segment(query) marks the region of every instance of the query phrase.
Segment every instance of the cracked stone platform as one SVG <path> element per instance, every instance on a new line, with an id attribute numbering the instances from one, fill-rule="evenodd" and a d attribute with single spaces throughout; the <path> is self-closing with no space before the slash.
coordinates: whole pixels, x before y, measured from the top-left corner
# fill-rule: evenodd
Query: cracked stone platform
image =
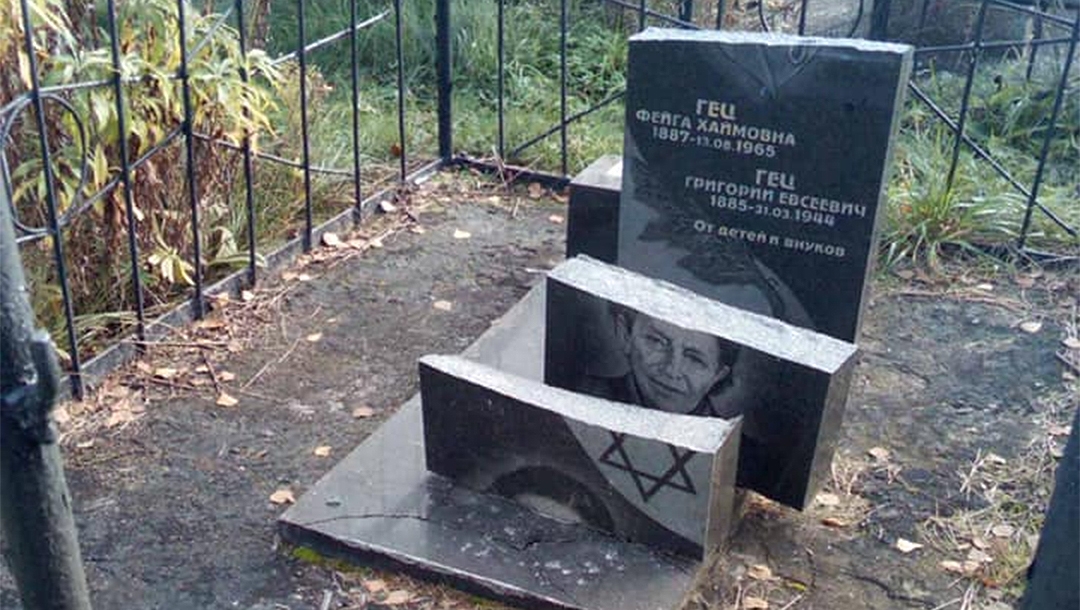
<path id="1" fill-rule="evenodd" d="M 385 424 L 331 470 L 279 518 L 279 526 L 283 539 L 353 563 L 391 568 L 520 606 L 551 608 L 647 610 L 675 607 L 688 589 L 700 563 L 616 538 L 589 527 L 545 518 L 503 497 L 468 490 L 426 470 L 419 394 L 410 399 Z M 539 284 L 463 353 L 467 357 L 510 373 L 539 381 L 542 376 L 545 289 Z"/>

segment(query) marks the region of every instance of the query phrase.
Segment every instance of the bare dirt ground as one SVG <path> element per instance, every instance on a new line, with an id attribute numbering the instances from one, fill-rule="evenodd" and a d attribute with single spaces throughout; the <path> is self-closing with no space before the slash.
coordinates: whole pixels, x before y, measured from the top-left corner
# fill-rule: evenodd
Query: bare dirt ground
<path id="1" fill-rule="evenodd" d="M 113 374 L 88 401 L 66 404 L 59 415 L 69 478 L 94 605 L 100 609 L 275 609 L 492 607 L 488 602 L 388 573 L 344 566 L 277 543 L 275 517 L 417 389 L 415 360 L 426 353 L 455 353 L 470 343 L 562 258 L 565 204 L 524 191 L 509 195 L 468 174 L 443 175 L 421 187 L 408 202 L 261 283 L 256 291 L 216 303 L 210 317 L 149 350 L 145 358 Z M 878 281 L 861 342 L 863 352 L 831 481 L 811 510 L 801 514 L 753 498 L 729 552 L 709 560 L 686 601 L 687 608 L 919 608 L 927 610 L 1009 607 L 1020 591 L 1070 417 L 1080 394 L 1065 359 L 1077 356 L 1077 271 L 1001 270 L 982 265 L 959 266 L 932 277 L 907 272 Z M 19 608 L 10 575 L 0 568 L 0 607 Z"/>

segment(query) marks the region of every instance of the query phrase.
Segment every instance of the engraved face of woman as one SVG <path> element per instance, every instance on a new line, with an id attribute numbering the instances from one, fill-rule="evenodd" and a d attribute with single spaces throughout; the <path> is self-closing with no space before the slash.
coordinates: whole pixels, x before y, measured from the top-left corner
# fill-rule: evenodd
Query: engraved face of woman
<path id="1" fill-rule="evenodd" d="M 666 322 L 643 315 L 636 315 L 633 319 L 624 343 L 634 383 L 646 406 L 670 412 L 690 413 L 697 407 L 715 385 L 730 374 L 732 368 L 725 360 L 718 339 L 703 333 L 687 330 Z"/>

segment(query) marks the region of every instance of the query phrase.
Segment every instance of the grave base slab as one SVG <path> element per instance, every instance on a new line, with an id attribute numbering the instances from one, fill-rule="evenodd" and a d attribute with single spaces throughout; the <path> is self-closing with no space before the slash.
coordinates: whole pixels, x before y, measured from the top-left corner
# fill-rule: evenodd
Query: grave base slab
<path id="1" fill-rule="evenodd" d="M 278 520 L 281 534 L 286 541 L 359 564 L 390 568 L 523 607 L 630 610 L 647 610 L 676 607 L 687 592 L 700 563 L 663 553 L 644 545 L 627 542 L 582 525 L 563 523 L 540 515 L 505 498 L 464 489 L 426 470 L 419 395 L 406 402 L 389 420 L 329 472 Z M 544 302 L 544 287 L 540 284 L 464 352 L 464 356 L 538 381 L 542 378 Z"/>

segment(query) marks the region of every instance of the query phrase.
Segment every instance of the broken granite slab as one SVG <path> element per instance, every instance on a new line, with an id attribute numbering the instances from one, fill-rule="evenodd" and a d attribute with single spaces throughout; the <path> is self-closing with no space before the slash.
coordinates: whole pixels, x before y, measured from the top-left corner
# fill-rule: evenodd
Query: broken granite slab
<path id="1" fill-rule="evenodd" d="M 425 469 L 420 398 L 418 394 L 405 403 L 393 416 L 306 492 L 278 519 L 279 531 L 285 541 L 355 563 L 393 569 L 523 607 L 592 610 L 664 610 L 676 607 L 688 590 L 701 562 L 627 541 L 580 524 L 569 524 L 537 516 L 535 512 L 509 499 L 467 489 Z M 464 352 L 467 357 L 538 382 L 541 378 L 545 288 L 541 283 L 529 293 Z"/>
<path id="2" fill-rule="evenodd" d="M 804 509 L 828 471 L 841 423 L 858 347 L 831 337 L 715 301 L 669 283 L 580 255 L 559 265 L 548 274 L 544 368 L 544 379 L 547 384 L 610 399 L 678 413 L 726 418 L 744 415 L 737 484 L 795 508 Z"/>
<path id="3" fill-rule="evenodd" d="M 740 417 L 729 420 L 698 418 L 652 410 L 555 388 L 455 356 L 428 356 L 419 361 L 427 468 L 471 489 L 511 497 L 556 520 L 583 524 L 616 534 L 624 539 L 699 558 L 724 544 L 733 522 L 734 483 L 737 464 Z"/>

